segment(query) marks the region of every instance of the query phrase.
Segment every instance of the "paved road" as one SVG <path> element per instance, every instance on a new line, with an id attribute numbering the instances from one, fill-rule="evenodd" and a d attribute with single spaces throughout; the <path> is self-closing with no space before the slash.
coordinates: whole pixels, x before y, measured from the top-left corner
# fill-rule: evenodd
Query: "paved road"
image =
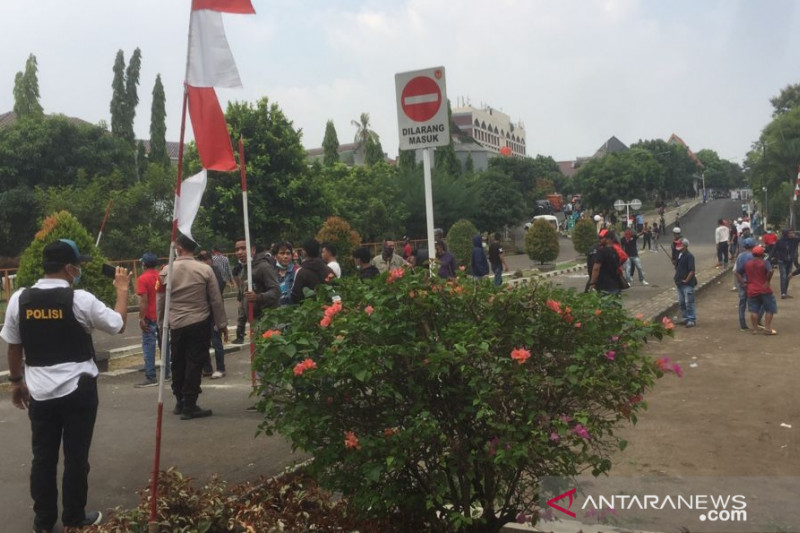
<path id="1" fill-rule="evenodd" d="M 716 263 L 716 247 L 714 241 L 714 232 L 719 218 L 730 218 L 740 214 L 740 203 L 732 200 L 716 200 L 697 206 L 681 217 L 681 227 L 683 234 L 690 242 L 690 249 L 695 256 L 698 270 L 711 266 Z M 668 289 L 674 291 L 673 277 L 674 271 L 671 261 L 663 251 L 646 251 L 639 251 L 646 279 L 651 285 L 645 286 L 638 283 L 638 273 L 635 274 L 633 287 L 623 293 L 626 307 L 648 299 Z M 588 275 L 582 272 L 553 278 L 555 283 L 561 286 L 583 291 Z M 662 237 L 660 242 L 668 251 L 671 238 L 671 227 L 668 234 Z"/>

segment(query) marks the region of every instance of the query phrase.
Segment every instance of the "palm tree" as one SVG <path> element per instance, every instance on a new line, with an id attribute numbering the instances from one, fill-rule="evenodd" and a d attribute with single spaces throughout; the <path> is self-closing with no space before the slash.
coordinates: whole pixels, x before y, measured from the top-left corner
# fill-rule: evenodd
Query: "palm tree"
<path id="1" fill-rule="evenodd" d="M 356 129 L 354 140 L 357 146 L 355 152 L 361 156 L 362 162 L 365 159 L 367 143 L 371 141 L 376 144 L 379 144 L 379 135 L 371 129 L 369 113 L 364 112 L 360 114 L 360 121 L 352 120 L 351 123 Z"/>

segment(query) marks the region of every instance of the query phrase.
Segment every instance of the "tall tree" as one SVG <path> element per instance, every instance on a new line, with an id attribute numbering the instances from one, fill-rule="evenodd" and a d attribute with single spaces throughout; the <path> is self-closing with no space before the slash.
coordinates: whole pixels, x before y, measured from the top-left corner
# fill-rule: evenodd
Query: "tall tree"
<path id="1" fill-rule="evenodd" d="M 159 74 L 157 74 L 152 94 L 150 133 L 150 145 L 149 162 L 166 166 L 171 163 L 170 162 L 166 146 L 166 118 L 165 95 L 164 88 Z"/>
<path id="2" fill-rule="evenodd" d="M 787 85 L 777 96 L 770 99 L 770 103 L 774 106 L 773 119 L 800 105 L 800 84 Z"/>
<path id="3" fill-rule="evenodd" d="M 365 165 L 370 166 L 375 165 L 386 160 L 380 141 L 371 137 L 367 139 L 365 159 Z"/>
<path id="4" fill-rule="evenodd" d="M 36 56 L 31 53 L 26 61 L 25 70 L 16 74 L 13 92 L 15 102 L 13 110 L 18 117 L 33 116 L 43 116 L 43 109 L 39 102 L 38 67 Z"/>
<path id="5" fill-rule="evenodd" d="M 453 138 L 459 130 L 452 120 L 452 109 L 448 98 L 448 120 L 450 124 L 450 129 L 451 133 L 448 144 L 444 146 L 435 147 L 435 167 L 453 176 L 460 176 L 462 173 L 462 167 L 455 154 Z"/>
<path id="6" fill-rule="evenodd" d="M 356 152 L 361 154 L 364 160 L 366 160 L 366 154 L 368 139 L 379 142 L 379 135 L 371 129 L 370 118 L 369 113 L 363 112 L 360 116 L 358 121 L 352 119 L 351 123 L 356 129 L 356 133 L 354 137 L 354 141 L 357 145 Z"/>
<path id="7" fill-rule="evenodd" d="M 112 134 L 124 138 L 125 126 L 128 114 L 127 109 L 128 101 L 126 97 L 125 68 L 125 62 L 123 50 L 119 49 L 116 55 L 115 62 L 113 67 L 114 77 L 112 83 L 112 97 L 110 105 L 111 121 L 111 130 Z"/>
<path id="8" fill-rule="evenodd" d="M 255 105 L 245 102 L 228 103 L 226 118 L 234 139 L 244 138 L 245 157 L 248 179 L 250 227 L 252 235 L 262 242 L 286 238 L 297 242 L 314 235 L 330 213 L 326 198 L 319 192 L 324 189 L 317 173 L 309 171 L 306 153 L 301 141 L 301 133 L 286 116 L 277 104 L 262 98 Z M 242 214 L 241 191 L 231 180 L 231 174 L 211 173 L 196 226 L 205 226 L 218 237 L 233 239 L 242 234 Z M 200 169 L 195 147 L 187 155 L 187 175 Z"/>
<path id="9" fill-rule="evenodd" d="M 416 166 L 416 155 L 414 150 L 399 150 L 399 154 L 397 164 L 398 168 L 402 170 L 414 170 Z"/>
<path id="10" fill-rule="evenodd" d="M 125 123 L 123 137 L 132 144 L 135 143 L 135 135 L 133 126 L 135 118 L 136 110 L 139 101 L 138 94 L 138 89 L 141 65 L 141 50 L 137 47 L 132 55 L 127 67 L 125 77 L 125 88 L 126 110 L 127 114 Z"/>
<path id="11" fill-rule="evenodd" d="M 323 151 L 323 164 L 326 166 L 331 166 L 339 161 L 339 142 L 337 133 L 334 124 L 332 120 L 327 120 L 324 138 L 322 143 Z"/>

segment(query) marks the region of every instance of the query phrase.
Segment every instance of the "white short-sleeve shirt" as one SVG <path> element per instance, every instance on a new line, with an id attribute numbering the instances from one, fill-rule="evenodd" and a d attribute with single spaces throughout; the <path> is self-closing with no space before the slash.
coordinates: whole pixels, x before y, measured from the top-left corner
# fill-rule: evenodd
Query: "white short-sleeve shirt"
<path id="1" fill-rule="evenodd" d="M 76 390 L 80 376 L 85 374 L 94 377 L 100 373 L 93 359 L 82 362 L 71 362 L 41 367 L 25 366 L 25 380 L 30 393 L 35 400 L 40 401 L 63 397 Z M 77 320 L 89 334 L 94 328 L 112 334 L 119 333 L 124 325 L 120 314 L 109 308 L 92 294 L 84 290 L 75 290 L 73 300 L 73 312 Z M 8 344 L 23 344 L 19 328 L 19 297 L 24 289 L 20 289 L 11 296 L 6 311 L 5 322 L 0 335 Z M 42 278 L 32 288 L 44 289 L 65 288 L 70 286 L 66 280 Z"/>

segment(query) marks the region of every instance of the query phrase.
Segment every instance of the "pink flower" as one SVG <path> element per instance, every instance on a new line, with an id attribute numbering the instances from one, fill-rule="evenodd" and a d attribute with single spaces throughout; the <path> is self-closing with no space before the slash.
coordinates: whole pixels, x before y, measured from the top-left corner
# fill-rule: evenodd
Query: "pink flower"
<path id="1" fill-rule="evenodd" d="M 576 424 L 571 431 L 578 436 L 588 441 L 591 437 L 587 429 L 581 424 Z"/>
<path id="2" fill-rule="evenodd" d="M 682 368 L 678 363 L 674 363 L 671 368 L 674 373 L 679 377 L 683 377 L 683 372 Z"/>
<path id="3" fill-rule="evenodd" d="M 656 359 L 656 364 L 661 371 L 666 371 L 670 370 L 670 358 L 668 357 L 660 357 Z"/>
<path id="4" fill-rule="evenodd" d="M 574 326 L 576 329 L 580 329 L 582 327 L 582 323 L 580 322 L 576 322 L 574 325 Z"/>
<path id="5" fill-rule="evenodd" d="M 345 433 L 345 447 L 349 449 L 361 449 L 358 438 L 354 432 L 349 431 Z"/>
<path id="6" fill-rule="evenodd" d="M 268 339 L 274 336 L 276 337 L 281 335 L 281 334 L 280 330 L 275 330 L 271 329 L 266 331 L 262 334 L 262 338 Z"/>
<path id="7" fill-rule="evenodd" d="M 572 418 L 567 415 L 563 414 L 561 415 L 559 415 L 559 420 L 560 420 L 566 424 L 567 423 L 571 422 Z"/>
<path id="8" fill-rule="evenodd" d="M 560 441 L 560 437 L 558 433 L 556 432 L 552 432 L 549 437 L 549 440 L 556 443 Z"/>
<path id="9" fill-rule="evenodd" d="M 342 310 L 342 305 L 340 300 L 336 300 L 332 305 L 328 306 L 324 306 L 324 313 L 326 317 L 333 318 L 338 312 Z"/>
<path id="10" fill-rule="evenodd" d="M 611 336 L 610 338 L 611 342 L 618 342 L 620 338 L 619 336 Z"/>
<path id="11" fill-rule="evenodd" d="M 324 327 L 328 327 L 332 322 L 332 320 L 330 316 L 327 315 L 322 318 L 320 322 L 320 326 Z"/>
<path id="12" fill-rule="evenodd" d="M 386 282 L 390 284 L 394 282 L 395 280 L 403 277 L 405 273 L 405 269 L 401 267 L 397 267 L 399 268 L 392 269 Z"/>
<path id="13" fill-rule="evenodd" d="M 520 365 L 524 363 L 531 355 L 530 351 L 526 349 L 522 348 L 518 348 L 511 351 L 510 355 L 513 360 L 517 361 Z"/>
<path id="14" fill-rule="evenodd" d="M 664 329 L 670 330 L 674 329 L 675 326 L 673 322 L 666 316 L 665 315 L 662 319 L 662 325 L 666 328 Z"/>
<path id="15" fill-rule="evenodd" d="M 644 315 L 640 313 L 638 314 L 636 314 L 635 317 L 638 320 L 642 320 L 644 319 Z"/>
<path id="16" fill-rule="evenodd" d="M 615 356 L 616 354 L 614 350 L 610 350 L 605 353 L 605 357 L 609 360 L 613 361 L 615 360 Z"/>
<path id="17" fill-rule="evenodd" d="M 301 376 L 305 371 L 317 368 L 316 362 L 309 358 L 307 358 L 301 362 L 296 364 L 293 370 L 295 376 Z"/>
<path id="18" fill-rule="evenodd" d="M 462 270 L 462 272 L 466 270 L 466 267 L 463 265 L 462 265 L 458 267 L 461 272 Z"/>
<path id="19" fill-rule="evenodd" d="M 553 300 L 549 299 L 546 301 L 546 305 L 549 309 L 558 314 L 561 314 L 562 312 L 561 306 L 560 302 Z"/>
<path id="20" fill-rule="evenodd" d="M 371 316 L 374 311 L 374 310 L 373 306 L 369 305 L 367 306 L 366 306 L 364 310 L 367 315 L 370 316 Z"/>

